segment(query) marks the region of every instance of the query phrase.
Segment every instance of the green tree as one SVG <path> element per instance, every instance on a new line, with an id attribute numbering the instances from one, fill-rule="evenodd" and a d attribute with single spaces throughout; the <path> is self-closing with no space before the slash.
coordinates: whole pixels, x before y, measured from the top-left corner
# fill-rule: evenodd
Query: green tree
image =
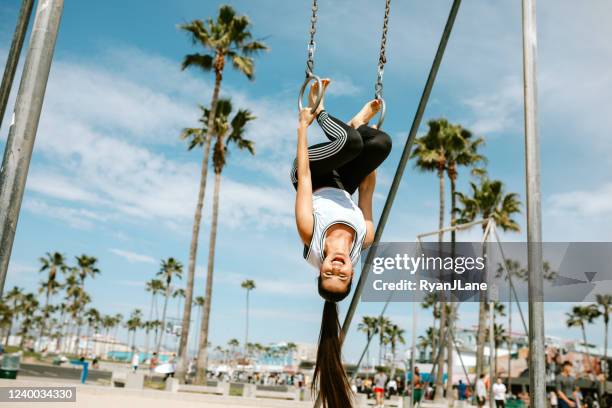
<path id="1" fill-rule="evenodd" d="M 136 338 L 137 330 L 143 326 L 142 316 L 143 317 L 141 309 L 134 309 L 131 313 L 129 318 L 126 323 L 128 331 L 128 337 L 130 332 L 132 335 L 132 342 L 131 344 L 132 354 L 136 347 Z"/>
<path id="2" fill-rule="evenodd" d="M 197 318 L 196 322 L 197 322 L 195 333 L 195 343 L 193 343 L 197 345 L 199 344 L 200 332 L 200 328 L 202 309 L 204 305 L 205 301 L 204 297 L 202 296 L 196 296 L 194 299 L 193 305 L 196 306 L 197 310 Z"/>
<path id="3" fill-rule="evenodd" d="M 433 362 L 434 352 L 435 354 L 435 346 L 437 343 L 439 335 L 438 336 L 438 331 L 435 327 L 431 326 L 426 329 L 425 336 L 421 335 L 418 338 L 418 346 L 423 352 L 425 357 L 428 349 L 431 349 L 431 358 L 424 361 L 427 362 Z"/>
<path id="4" fill-rule="evenodd" d="M 198 145 L 203 146 L 203 154 L 198 195 L 194 218 L 190 248 L 187 279 L 185 308 L 183 316 L 181 339 L 179 345 L 179 364 L 177 368 L 177 378 L 184 378 L 187 366 L 187 342 L 190 324 L 197 251 L 202 210 L 205 192 L 211 141 L 213 136 L 213 129 L 226 61 L 231 61 L 233 67 L 250 79 L 254 79 L 254 61 L 252 57 L 268 48 L 262 41 L 252 40 L 251 25 L 248 16 L 237 15 L 235 10 L 230 6 L 225 5 L 220 7 L 216 20 L 210 18 L 205 21 L 197 19 L 179 26 L 181 30 L 187 32 L 192 43 L 202 48 L 204 53 L 196 53 L 185 55 L 182 64 L 182 69 L 196 68 L 205 72 L 214 72 L 215 84 L 210 104 L 211 110 L 200 120 L 205 127 L 201 128 L 184 129 L 182 137 L 191 139 L 190 149 Z"/>
<path id="5" fill-rule="evenodd" d="M 155 309 L 157 319 L 158 315 L 157 304 L 156 299 L 157 295 L 163 293 L 165 289 L 164 284 L 161 280 L 157 279 L 152 279 L 147 281 L 145 285 L 145 291 L 151 293 L 151 303 L 149 313 L 149 321 L 153 321 L 153 313 Z M 150 327 L 146 332 L 146 351 L 149 351 L 150 340 L 149 337 Z"/>
<path id="6" fill-rule="evenodd" d="M 404 337 L 405 331 L 395 324 L 392 324 L 386 327 L 386 335 L 391 348 L 392 359 L 392 363 L 390 377 L 393 378 L 395 377 L 396 368 L 395 364 L 396 352 L 396 348 L 398 343 L 405 344 L 405 340 Z"/>
<path id="7" fill-rule="evenodd" d="M 80 337 L 83 311 L 87 302 L 82 302 L 87 298 L 84 296 L 85 292 L 85 282 L 87 278 L 95 278 L 96 275 L 100 273 L 97 265 L 98 261 L 96 257 L 91 256 L 84 254 L 80 256 L 76 257 L 77 265 L 76 270 L 79 278 L 82 294 L 79 302 L 80 306 L 77 324 L 77 344 Z"/>
<path id="8" fill-rule="evenodd" d="M 246 324 L 245 333 L 245 340 L 244 344 L 245 348 L 245 356 L 248 355 L 247 344 L 248 346 L 249 326 L 249 299 L 250 291 L 256 288 L 255 281 L 248 279 L 241 283 L 241 288 L 246 289 L 246 313 L 245 326 Z"/>
<path id="9" fill-rule="evenodd" d="M 609 366 L 608 359 L 608 334 L 609 328 L 610 314 L 612 311 L 612 295 L 608 295 L 598 294 L 596 297 L 596 306 L 598 309 L 598 316 L 602 317 L 604 324 L 604 360 L 607 368 Z M 608 376 L 609 369 L 606 369 L 604 373 L 606 380 Z"/>
<path id="10" fill-rule="evenodd" d="M 27 293 L 21 297 L 20 301 L 18 305 L 20 313 L 23 317 L 18 335 L 21 337 L 19 346 L 22 350 L 25 346 L 26 342 L 30 337 L 29 334 L 35 322 L 35 314 L 38 308 L 39 303 L 36 297 L 33 293 Z"/>
<path id="11" fill-rule="evenodd" d="M 197 373 L 196 377 L 198 382 L 204 381 L 207 363 L 207 352 L 206 345 L 208 341 L 209 322 L 211 307 L 215 252 L 218 222 L 218 214 L 220 198 L 221 174 L 225 166 L 227 158 L 227 147 L 233 143 L 238 149 L 247 151 L 254 155 L 253 142 L 244 138 L 247 124 L 255 118 L 249 110 L 239 109 L 231 120 L 229 119 L 233 109 L 229 99 L 220 99 L 217 104 L 217 112 L 213 123 L 214 129 L 212 133 L 216 136 L 213 158 L 213 166 L 215 175 L 210 235 L 205 294 L 205 303 L 202 317 L 200 342 L 198 346 Z"/>
<path id="12" fill-rule="evenodd" d="M 599 313 L 598 309 L 596 305 L 591 304 L 586 306 L 573 306 L 571 312 L 566 313 L 567 318 L 566 323 L 567 327 L 579 327 L 581 330 L 583 341 L 587 356 L 588 365 L 591 370 L 593 369 L 589 347 L 586 335 L 586 324 L 591 324 L 598 317 Z"/>
<path id="13" fill-rule="evenodd" d="M 358 325 L 357 329 L 362 332 L 366 334 L 368 343 L 374 335 L 378 333 L 378 317 L 363 316 L 361 321 Z M 367 363 L 370 364 L 369 346 L 366 350 L 367 356 L 366 354 Z"/>
<path id="14" fill-rule="evenodd" d="M 164 306 L 163 307 L 161 325 L 162 330 L 160 332 L 156 347 L 156 351 L 159 355 L 165 329 L 167 308 L 169 297 L 171 296 L 172 290 L 171 284 L 174 279 L 182 279 L 183 267 L 182 263 L 171 257 L 166 260 L 162 260 L 160 269 L 156 276 L 160 276 L 164 282 L 165 292 Z"/>
<path id="15" fill-rule="evenodd" d="M 38 258 L 41 265 L 39 272 L 47 272 L 46 279 L 40 283 L 40 292 L 45 294 L 45 306 L 43 310 L 45 311 L 44 318 L 40 327 L 39 338 L 41 341 L 45 333 L 45 323 L 49 316 L 47 313 L 47 307 L 49 304 L 51 297 L 56 294 L 61 286 L 57 279 L 58 271 L 63 271 L 66 269 L 65 258 L 61 253 L 57 252 L 49 253 L 48 251 L 44 257 Z"/>
<path id="16" fill-rule="evenodd" d="M 458 125 L 451 124 L 445 119 L 429 120 L 427 133 L 415 141 L 416 146 L 412 154 L 417 169 L 424 172 L 435 172 L 438 178 L 439 196 L 439 230 L 444 229 L 445 199 L 445 174 L 448 174 L 451 184 L 451 198 L 453 206 L 455 202 L 453 198 L 459 166 L 472 166 L 484 160 L 483 156 L 478 154 L 478 147 L 483 143 L 483 139 L 471 140 L 472 133 Z M 438 373 L 436 377 L 436 399 L 442 398 L 443 394 L 442 380 L 444 357 L 442 352 L 438 357 Z M 447 323 L 446 308 L 442 303 L 441 310 L 440 332 L 445 333 Z M 452 370 L 452 354 L 449 353 L 448 366 Z M 444 234 L 441 230 L 438 235 L 438 241 L 442 243 Z M 442 334 L 441 339 L 442 343 L 446 337 Z M 455 215 L 451 210 L 452 221 Z"/>
<path id="17" fill-rule="evenodd" d="M 378 363 L 381 367 L 383 363 L 383 354 L 384 346 L 386 343 L 387 327 L 391 325 L 391 321 L 387 318 L 383 316 L 376 317 L 377 323 L 377 332 L 379 336 L 379 361 Z"/>
<path id="18" fill-rule="evenodd" d="M 16 286 L 14 286 L 11 290 L 4 295 L 4 300 L 8 306 L 10 311 L 10 320 L 7 331 L 6 337 L 4 343 L 4 347 L 8 346 L 9 339 L 15 320 L 19 317 L 20 313 L 18 306 L 24 294 L 23 289 Z"/>
<path id="19" fill-rule="evenodd" d="M 472 222 L 478 218 L 487 219 L 492 219 L 498 227 L 505 231 L 519 232 L 520 228 L 514 216 L 521 212 L 521 204 L 518 193 L 505 193 L 503 182 L 496 180 L 491 180 L 484 176 L 479 179 L 479 184 L 470 182 L 471 196 L 460 192 L 455 193 L 460 203 L 457 209 L 458 218 L 455 223 L 460 224 Z M 476 366 L 476 379 L 484 372 L 484 347 L 486 331 L 485 331 L 487 315 L 486 304 L 482 296 L 479 307 L 479 315 L 477 341 Z M 487 225 L 482 225 L 483 234 Z"/>

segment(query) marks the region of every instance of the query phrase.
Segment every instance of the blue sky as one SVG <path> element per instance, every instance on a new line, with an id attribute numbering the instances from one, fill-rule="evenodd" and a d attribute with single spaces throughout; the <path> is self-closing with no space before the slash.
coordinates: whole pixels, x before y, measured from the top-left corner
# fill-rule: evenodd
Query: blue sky
<path id="1" fill-rule="evenodd" d="M 215 15 L 220 2 L 155 0 L 123 2 L 114 1 L 66 2 L 6 286 L 18 285 L 32 290 L 39 281 L 37 258 L 48 251 L 60 251 L 70 257 L 84 253 L 99 257 L 102 274 L 87 284 L 95 306 L 106 313 L 127 313 L 137 307 L 148 310 L 149 298 L 142 288 L 159 268 L 159 260 L 173 255 L 186 265 L 200 164 L 200 152 L 189 152 L 178 138 L 181 128 L 195 125 L 199 112 L 196 104 L 209 104 L 212 77 L 197 71 L 180 72 L 181 56 L 194 51 L 186 35 L 175 28 L 179 23 Z M 252 109 L 258 118 L 248 130 L 258 149 L 256 157 L 232 151 L 223 179 L 210 341 L 223 344 L 233 337 L 243 339 L 244 292 L 238 284 L 247 277 L 255 280 L 258 287 L 252 294 L 251 340 L 263 343 L 282 340 L 315 343 L 322 304 L 315 291 L 315 272 L 300 258 L 301 248 L 293 224 L 293 191 L 287 176 L 295 148 L 295 96 L 303 79 L 310 6 L 308 1 L 226 1 L 252 18 L 254 35 L 265 40 L 272 50 L 257 59 L 254 83 L 227 69 L 222 94 L 232 97 L 235 106 Z M 579 4 L 568 0 L 538 4 L 540 121 L 542 153 L 543 233 L 545 241 L 609 241 L 612 224 L 612 190 L 609 136 L 605 132 L 612 124 L 610 99 L 612 51 L 606 42 L 612 33 L 605 16 L 612 12 L 612 5 L 602 0 Z M 446 117 L 485 137 L 490 176 L 505 181 L 508 190 L 524 195 L 521 26 L 518 2 L 464 1 L 424 119 Z M 394 150 L 379 173 L 375 210 L 380 211 L 418 101 L 451 1 L 393 3 L 384 94 L 389 108 L 385 128 L 393 136 Z M 373 93 L 384 2 L 338 0 L 321 4 L 317 36 L 316 73 L 333 78 L 326 105 L 332 114 L 348 120 Z M 410 165 L 400 189 L 384 239 L 390 241 L 411 241 L 417 233 L 437 229 L 437 184 L 433 175 L 416 173 Z M 0 4 L 0 63 L 4 64 L 20 2 L 12 0 Z M 579 332 L 565 329 L 563 316 L 571 304 L 548 304 L 547 309 L 547 334 L 578 338 Z M 203 295 L 208 243 L 210 207 L 207 200 L 199 251 L 195 294 Z M 388 314 L 406 329 L 411 328 L 410 304 L 393 304 Z M 363 334 L 350 333 L 345 357 L 355 359 L 364 343 Z M 468 327 L 476 323 L 476 308 L 463 305 L 459 325 Z M 361 304 L 356 317 L 378 313 L 381 304 Z M 601 341 L 602 328 L 594 326 L 589 332 L 593 341 Z M 8 116 L 0 132 L 0 147 L 5 146 Z M 429 313 L 422 313 L 418 331 L 430 324 Z M 460 189 L 465 189 L 470 176 L 460 174 Z M 462 239 L 478 239 L 477 231 L 463 234 Z M 505 236 L 512 240 L 524 239 L 524 233 Z M 312 143 L 322 136 L 313 130 Z"/>

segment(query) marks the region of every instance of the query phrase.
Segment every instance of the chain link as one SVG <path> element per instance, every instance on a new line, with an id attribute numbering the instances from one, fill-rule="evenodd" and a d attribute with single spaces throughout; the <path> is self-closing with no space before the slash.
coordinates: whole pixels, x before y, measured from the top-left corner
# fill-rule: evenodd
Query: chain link
<path id="1" fill-rule="evenodd" d="M 316 47 L 315 39 L 317 18 L 318 6 L 318 0 L 313 0 L 312 9 L 311 23 L 310 34 L 310 39 L 308 45 L 308 55 L 306 65 L 306 78 L 313 76 L 314 66 L 314 55 Z"/>
<path id="2" fill-rule="evenodd" d="M 387 61 L 386 54 L 386 48 L 388 28 L 389 19 L 390 11 L 390 6 L 391 0 L 386 0 L 383 26 L 381 44 L 378 66 L 377 79 L 375 85 L 375 98 L 382 99 L 383 85 L 383 81 L 384 67 Z"/>

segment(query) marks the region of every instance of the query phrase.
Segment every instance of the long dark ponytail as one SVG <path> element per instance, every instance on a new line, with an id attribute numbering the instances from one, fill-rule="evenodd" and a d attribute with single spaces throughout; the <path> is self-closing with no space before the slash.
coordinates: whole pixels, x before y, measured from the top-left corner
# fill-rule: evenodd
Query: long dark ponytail
<path id="1" fill-rule="evenodd" d="M 342 364 L 341 353 L 340 325 L 336 303 L 346 297 L 350 292 L 350 285 L 345 293 L 329 292 L 323 289 L 319 278 L 318 292 L 325 300 L 322 317 L 316 361 L 312 385 L 312 391 L 318 393 L 324 408 L 351 408 L 353 395 L 348 378 Z"/>

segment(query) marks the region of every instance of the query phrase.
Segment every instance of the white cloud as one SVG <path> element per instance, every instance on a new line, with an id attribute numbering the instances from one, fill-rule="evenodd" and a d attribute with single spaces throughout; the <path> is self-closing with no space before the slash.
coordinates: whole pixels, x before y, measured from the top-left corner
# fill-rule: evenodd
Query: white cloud
<path id="1" fill-rule="evenodd" d="M 150 256 L 116 248 L 112 248 L 108 250 L 112 253 L 125 259 L 131 263 L 148 263 L 153 264 L 157 263 L 156 259 Z"/>
<path id="2" fill-rule="evenodd" d="M 553 194 L 548 201 L 548 207 L 553 214 L 591 217 L 604 216 L 608 216 L 612 215 L 612 183 L 608 183 L 590 191 L 582 190 Z"/>
<path id="3" fill-rule="evenodd" d="M 351 78 L 345 75 L 337 74 L 330 77 L 331 82 L 327 91 L 327 94 L 335 96 L 354 96 L 360 94 L 362 90 L 358 85 L 353 82 Z"/>
<path id="4" fill-rule="evenodd" d="M 131 223 L 154 219 L 170 228 L 180 229 L 192 221 L 199 178 L 199 155 L 186 153 L 177 136 L 181 128 L 195 123 L 199 110 L 196 105 L 208 92 L 208 83 L 180 70 L 178 65 L 162 57 L 131 49 L 119 49 L 99 58 L 109 62 L 101 68 L 88 62 L 60 60 L 55 61 L 39 129 L 35 157 L 45 157 L 34 162 L 27 186 L 29 190 L 46 197 L 62 200 L 70 205 L 56 206 L 37 198 L 25 207 L 31 211 L 65 221 L 72 227 L 91 228 L 96 220 L 121 218 Z M 249 184 L 223 177 L 221 201 L 222 222 L 234 228 L 248 224 L 260 227 L 291 225 L 291 192 L 287 175 L 279 177 L 278 166 L 269 166 L 261 170 L 288 186 L 277 188 Z M 270 158 L 266 163 L 281 163 L 287 171 L 294 139 L 286 137 L 286 129 L 293 128 L 294 112 L 274 99 L 253 100 L 245 94 L 229 89 L 236 107 L 252 107 L 258 118 L 248 132 L 256 142 L 258 155 Z M 236 162 L 241 165 L 255 160 L 236 154 Z M 212 173 L 208 179 L 207 207 L 212 195 Z M 137 59 L 139 66 L 147 66 L 146 74 L 133 68 Z M 76 209 L 71 206 L 85 204 L 90 208 Z M 174 159 L 178 149 L 180 159 Z"/>
<path id="5" fill-rule="evenodd" d="M 256 286 L 256 291 L 270 294 L 291 296 L 293 297 L 302 295 L 305 296 L 311 296 L 315 295 L 315 282 L 313 273 L 313 278 L 311 282 L 305 282 L 302 278 L 301 281 L 294 279 L 290 280 L 275 278 L 263 278 L 259 277 L 255 280 Z M 217 274 L 216 281 L 225 285 L 237 287 L 246 279 L 253 278 L 243 274 L 222 272 Z"/>
<path id="6" fill-rule="evenodd" d="M 92 229 L 96 223 L 107 221 L 106 217 L 96 212 L 81 208 L 74 208 L 50 204 L 43 200 L 32 199 L 34 200 L 26 200 L 24 203 L 24 207 L 33 213 L 56 219 L 66 223 L 73 228 L 84 229 Z"/>

